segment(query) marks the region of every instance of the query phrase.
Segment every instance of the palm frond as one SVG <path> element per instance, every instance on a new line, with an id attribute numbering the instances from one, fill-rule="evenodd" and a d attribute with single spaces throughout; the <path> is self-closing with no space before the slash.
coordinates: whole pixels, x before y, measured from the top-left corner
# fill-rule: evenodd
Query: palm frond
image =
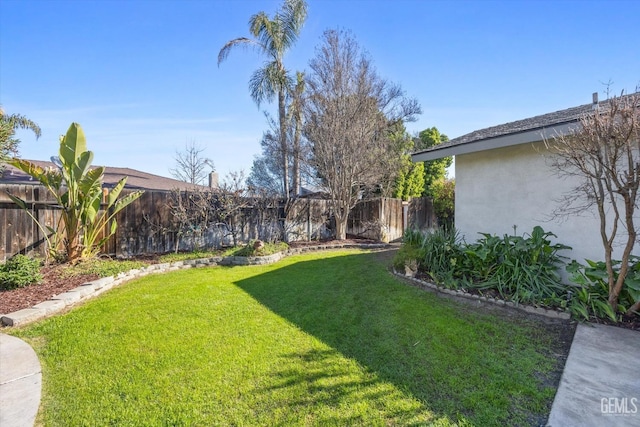
<path id="1" fill-rule="evenodd" d="M 249 48 L 251 47 L 255 48 L 259 50 L 264 50 L 264 46 L 261 45 L 258 41 L 250 39 L 244 37 L 240 37 L 232 40 L 228 42 L 223 46 L 219 52 L 217 62 L 218 66 L 227 58 L 231 50 L 237 47 Z"/>
<path id="2" fill-rule="evenodd" d="M 281 90 L 285 91 L 291 81 L 286 70 L 275 61 L 267 63 L 261 68 L 254 72 L 250 79 L 249 86 L 252 99 L 259 105 L 264 101 L 271 102 L 279 92 Z"/>
<path id="3" fill-rule="evenodd" d="M 262 11 L 254 15 L 252 15 L 249 21 L 250 32 L 253 36 L 257 38 L 264 42 L 263 35 L 270 33 L 269 28 L 271 21 L 268 16 L 265 12 Z"/>
<path id="4" fill-rule="evenodd" d="M 276 20 L 280 22 L 281 49 L 286 50 L 294 44 L 298 37 L 306 19 L 307 15 L 307 5 L 305 0 L 286 0 L 281 11 L 278 14 Z"/>
<path id="5" fill-rule="evenodd" d="M 9 115 L 5 114 L 4 110 L 0 106 L 0 121 L 4 123 L 8 123 L 12 129 L 25 129 L 33 131 L 38 139 L 41 135 L 41 130 L 39 126 L 34 122 L 26 117 L 18 114 L 13 114 Z"/>

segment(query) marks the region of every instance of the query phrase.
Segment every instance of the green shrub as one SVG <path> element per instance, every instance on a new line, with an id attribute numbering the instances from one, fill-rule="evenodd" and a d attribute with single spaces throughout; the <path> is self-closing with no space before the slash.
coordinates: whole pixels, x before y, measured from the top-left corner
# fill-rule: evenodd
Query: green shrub
<path id="1" fill-rule="evenodd" d="M 583 320 L 589 320 L 593 318 L 606 318 L 615 322 L 619 321 L 628 308 L 636 301 L 640 300 L 640 257 L 631 256 L 628 273 L 618 300 L 617 313 L 608 302 L 608 275 L 604 261 L 596 262 L 586 259 L 586 266 L 574 261 L 567 266 L 567 271 L 570 275 L 570 280 L 577 285 L 570 300 L 569 308 L 573 316 Z M 613 261 L 615 278 L 617 278 L 620 267 L 622 261 Z"/>
<path id="2" fill-rule="evenodd" d="M 558 270 L 564 262 L 558 251 L 571 248 L 558 243 L 552 244 L 550 238 L 556 236 L 536 225 L 529 236 L 513 236 L 505 235 L 501 237 L 484 233 L 475 243 L 468 244 L 461 241 L 459 234 L 455 229 L 439 229 L 427 232 L 410 230 L 405 233 L 402 246 L 394 260 L 394 266 L 399 269 L 416 258 L 419 271 L 428 275 L 435 283 L 450 288 L 473 288 L 483 291 L 493 290 L 500 294 L 502 298 L 518 302 L 552 306 L 565 306 L 567 299 L 567 286 L 563 285 Z"/>
<path id="3" fill-rule="evenodd" d="M 425 236 L 425 235 L 422 231 L 414 229 L 408 229 L 404 232 L 401 246 L 394 256 L 393 265 L 396 270 L 403 271 L 406 265 L 410 264 L 414 264 L 418 265 L 418 261 L 422 259 L 423 255 L 421 249 Z"/>
<path id="4" fill-rule="evenodd" d="M 0 265 L 0 289 L 8 290 L 12 289 L 21 288 L 41 281 L 43 277 L 40 273 L 40 262 L 21 254 L 19 254 L 7 260 L 3 265 Z"/>
<path id="5" fill-rule="evenodd" d="M 455 229 L 438 228 L 440 229 L 424 231 L 409 229 L 403 234 L 403 244 L 394 257 L 393 264 L 396 269 L 403 270 L 406 265 L 415 264 L 420 272 L 427 274 L 435 283 L 451 288 L 457 288 L 458 284 L 454 277 L 456 270 L 457 259 L 460 255 L 461 250 L 459 234 Z"/>
<path id="6" fill-rule="evenodd" d="M 551 244 L 550 237 L 557 237 L 553 233 L 544 231 L 540 226 L 536 226 L 528 237 L 503 235 L 503 238 L 486 234 L 475 244 L 466 246 L 463 259 L 463 275 L 469 277 L 474 288 L 483 290 L 494 289 L 504 298 L 517 302 L 546 305 L 555 305 L 567 289 L 562 283 L 558 271 L 564 260 L 557 252 L 571 248 L 562 244 Z"/>
<path id="7" fill-rule="evenodd" d="M 449 288 L 459 288 L 459 282 L 456 278 L 459 267 L 459 261 L 462 251 L 461 241 L 458 230 L 452 229 L 441 228 L 429 231 L 425 235 L 420 250 L 422 257 L 419 261 L 418 265 L 421 270 L 425 272 L 437 283 Z"/>
<path id="8" fill-rule="evenodd" d="M 439 224 L 442 228 L 449 229 L 454 229 L 455 205 L 455 179 L 443 179 L 434 181 L 431 185 L 431 190 L 433 197 L 433 207 Z"/>
<path id="9" fill-rule="evenodd" d="M 439 229 L 427 232 L 407 230 L 403 237 L 403 244 L 394 259 L 394 267 L 401 270 L 407 264 L 415 263 L 419 271 L 429 276 L 436 284 L 450 288 L 476 289 L 480 291 L 496 291 L 503 299 L 522 303 L 569 309 L 573 317 L 584 320 L 595 318 L 608 319 L 615 322 L 621 321 L 623 315 L 640 297 L 640 257 L 634 256 L 630 258 L 629 271 L 620 295 L 616 312 L 608 303 L 608 277 L 605 263 L 587 260 L 586 266 L 574 261 L 565 267 L 576 287 L 563 284 L 559 272 L 565 257 L 560 255 L 560 251 L 572 248 L 559 243 L 551 244 L 551 238 L 556 236 L 536 225 L 529 235 L 520 236 L 506 235 L 501 237 L 481 232 L 481 238 L 472 244 L 462 243 L 456 230 Z M 614 260 L 614 272 L 616 279 L 622 262 Z"/>

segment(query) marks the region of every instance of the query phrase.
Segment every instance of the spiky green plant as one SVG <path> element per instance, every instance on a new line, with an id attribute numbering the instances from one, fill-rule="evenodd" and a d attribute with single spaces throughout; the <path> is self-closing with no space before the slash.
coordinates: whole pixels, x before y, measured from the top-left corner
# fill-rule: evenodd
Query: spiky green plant
<path id="1" fill-rule="evenodd" d="M 94 257 L 98 252 L 100 247 L 115 233 L 117 226 L 115 215 L 121 210 L 141 195 L 144 191 L 137 191 L 119 198 L 128 177 L 123 177 L 107 195 L 106 203 L 102 204 L 103 197 L 102 182 L 105 167 L 91 168 L 93 153 L 87 149 L 85 134 L 79 124 L 73 122 L 67 132 L 60 140 L 59 157 L 60 165 L 57 170 L 45 169 L 31 162 L 21 159 L 13 159 L 9 163 L 26 173 L 42 184 L 54 197 L 61 211 L 60 218 L 55 228 L 41 223 L 29 212 L 26 201 L 12 195 L 8 196 L 28 213 L 42 231 L 49 244 L 49 250 L 62 260 L 74 263 L 80 259 Z M 105 230 L 110 222 L 110 229 Z"/>

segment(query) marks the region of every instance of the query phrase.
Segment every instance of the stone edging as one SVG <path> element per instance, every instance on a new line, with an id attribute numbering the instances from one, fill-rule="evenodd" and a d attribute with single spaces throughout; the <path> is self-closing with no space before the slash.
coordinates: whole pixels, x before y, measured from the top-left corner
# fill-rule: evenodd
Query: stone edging
<path id="1" fill-rule="evenodd" d="M 456 297 L 459 297 L 480 302 L 487 303 L 519 310 L 531 314 L 543 316 L 554 319 L 569 320 L 571 316 L 567 312 L 520 304 L 509 301 L 471 294 L 461 290 L 454 290 L 441 287 L 429 282 L 417 279 L 413 277 L 402 274 L 393 269 L 393 274 L 407 280 L 411 281 L 415 285 L 426 290 L 442 293 Z"/>
<path id="2" fill-rule="evenodd" d="M 333 249 L 358 248 L 365 249 L 379 249 L 389 247 L 389 244 L 344 244 L 340 245 L 321 245 L 292 249 L 266 256 L 241 257 L 237 256 L 204 258 L 179 261 L 168 263 L 153 264 L 143 268 L 135 269 L 112 276 L 102 278 L 85 283 L 71 290 L 54 296 L 50 299 L 34 306 L 1 316 L 0 321 L 1 326 L 17 326 L 32 322 L 59 312 L 82 301 L 89 299 L 128 281 L 151 274 L 163 273 L 183 269 L 222 265 L 265 265 L 274 263 L 288 256 L 313 251 Z"/>

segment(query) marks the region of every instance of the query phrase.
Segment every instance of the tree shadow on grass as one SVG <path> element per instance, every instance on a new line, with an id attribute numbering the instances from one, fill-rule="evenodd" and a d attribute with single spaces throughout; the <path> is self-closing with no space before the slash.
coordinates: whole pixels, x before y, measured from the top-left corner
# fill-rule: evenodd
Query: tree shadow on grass
<path id="1" fill-rule="evenodd" d="M 430 424 L 451 425 L 446 418 L 436 418 L 432 411 L 416 400 L 412 399 L 392 384 L 380 379 L 373 373 L 363 373 L 356 361 L 345 359 L 341 353 L 333 349 L 308 349 L 279 356 L 285 359 L 292 359 L 273 372 L 269 384 L 255 390 L 254 392 L 272 396 L 281 391 L 290 396 L 294 390 L 294 397 L 286 401 L 287 409 L 297 413 L 307 413 L 307 424 L 320 425 L 423 425 Z"/>
<path id="2" fill-rule="evenodd" d="M 494 317 L 467 312 L 463 307 L 400 283 L 387 273 L 374 254 L 364 253 L 328 257 L 286 265 L 278 269 L 240 281 L 236 284 L 270 310 L 327 344 L 333 350 L 329 351 L 286 355 L 304 360 L 305 372 L 282 370 L 274 374 L 276 387 L 291 387 L 306 384 L 307 395 L 301 395 L 293 405 L 302 408 L 309 406 L 309 399 L 324 399 L 327 405 L 339 405 L 356 396 L 360 399 L 371 399 L 382 410 L 389 410 L 382 418 L 405 425 L 420 424 L 415 418 L 428 413 L 429 422 L 496 425 L 529 423 L 540 401 L 532 403 L 532 409 L 511 406 L 515 396 L 527 399 L 539 391 L 529 366 L 520 365 L 519 359 L 536 361 L 524 331 L 512 322 L 499 321 Z M 370 374 L 365 383 L 342 383 L 339 377 L 347 375 L 331 365 L 339 356 L 351 359 Z M 399 391 L 408 398 L 420 401 L 420 408 L 390 404 L 390 396 Z M 390 389 L 382 384 L 392 384 Z"/>

